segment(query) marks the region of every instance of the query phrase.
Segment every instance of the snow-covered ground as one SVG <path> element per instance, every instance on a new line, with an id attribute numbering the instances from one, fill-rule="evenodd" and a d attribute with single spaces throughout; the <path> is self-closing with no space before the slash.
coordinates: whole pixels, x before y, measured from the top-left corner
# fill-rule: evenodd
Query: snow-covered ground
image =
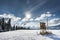
<path id="1" fill-rule="evenodd" d="M 60 40 L 60 30 L 48 30 L 52 32 L 52 34 L 47 35 L 43 35 L 39 34 L 40 30 L 17 30 L 15 31 L 4 32 L 0 33 L 0 40 Z"/>

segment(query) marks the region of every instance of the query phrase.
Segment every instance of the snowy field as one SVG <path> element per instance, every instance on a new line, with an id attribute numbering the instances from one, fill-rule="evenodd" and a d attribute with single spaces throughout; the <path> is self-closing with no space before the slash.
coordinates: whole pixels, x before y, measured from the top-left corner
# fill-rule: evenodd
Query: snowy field
<path id="1" fill-rule="evenodd" d="M 38 33 L 41 31 L 37 30 L 18 30 L 14 31 L 4 32 L 0 33 L 0 40 L 60 40 L 60 30 L 48 30 L 52 32 L 52 34 L 47 35 L 42 35 Z"/>

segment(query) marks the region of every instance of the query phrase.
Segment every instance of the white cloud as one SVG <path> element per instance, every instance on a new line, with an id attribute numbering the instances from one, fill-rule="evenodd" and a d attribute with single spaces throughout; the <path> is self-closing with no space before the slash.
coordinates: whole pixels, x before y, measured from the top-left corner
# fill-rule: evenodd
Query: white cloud
<path id="1" fill-rule="evenodd" d="M 45 13 L 44 13 L 40 15 L 41 16 L 34 19 L 36 20 L 40 20 L 38 21 L 45 19 L 47 17 L 49 17 L 54 16 L 49 12 Z"/>
<path id="2" fill-rule="evenodd" d="M 49 17 L 54 16 L 48 11 L 46 15 L 46 17 Z"/>
<path id="3" fill-rule="evenodd" d="M 26 23 L 25 27 L 29 27 L 34 29 L 35 28 L 36 29 L 40 27 L 39 22 L 28 22 L 30 23 Z"/>
<path id="4" fill-rule="evenodd" d="M 35 19 L 31 18 L 30 21 L 33 21 Z"/>
<path id="5" fill-rule="evenodd" d="M 48 20 L 49 26 L 55 26 L 60 25 L 60 18 L 55 18 L 51 19 L 49 22 Z"/>
<path id="6" fill-rule="evenodd" d="M 49 27 L 60 25 L 60 18 L 53 18 L 49 20 L 48 21 L 48 26 L 51 26 Z M 35 27 L 39 27 L 41 25 L 39 23 L 41 22 L 36 22 L 38 21 L 34 22 L 30 22 L 25 25 L 26 26 Z M 46 24 L 47 26 L 47 21 Z"/>
<path id="7" fill-rule="evenodd" d="M 40 17 L 37 17 L 35 20 L 39 21 L 40 19 Z"/>
<path id="8" fill-rule="evenodd" d="M 20 21 L 24 22 L 30 20 L 28 18 L 24 18 Z"/>
<path id="9" fill-rule="evenodd" d="M 42 14 L 41 13 L 40 20 L 41 20 L 45 18 L 46 17 L 45 14 L 46 13 Z"/>
<path id="10" fill-rule="evenodd" d="M 48 26 L 51 26 L 49 27 L 60 25 L 60 18 L 54 18 L 48 21 Z M 35 28 L 40 27 L 40 22 L 36 22 L 38 21 L 34 22 L 30 22 L 26 23 L 27 24 L 23 26 L 28 27 Z M 46 24 L 47 24 L 47 23 L 46 22 Z"/>
<path id="11" fill-rule="evenodd" d="M 40 19 L 43 19 L 47 17 L 51 17 L 53 15 L 49 12 L 43 14 L 41 14 Z"/>

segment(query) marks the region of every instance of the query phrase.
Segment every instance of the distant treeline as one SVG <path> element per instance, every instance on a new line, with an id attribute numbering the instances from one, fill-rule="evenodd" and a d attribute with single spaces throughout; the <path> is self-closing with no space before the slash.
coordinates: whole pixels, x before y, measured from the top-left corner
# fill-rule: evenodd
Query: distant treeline
<path id="1" fill-rule="evenodd" d="M 28 28 L 15 26 L 15 24 L 12 28 L 11 23 L 11 18 L 7 18 L 9 19 L 7 23 L 5 22 L 5 18 L 0 18 L 0 32 L 4 32 L 9 31 L 16 30 L 27 29 L 25 30 L 30 29 L 28 26 Z"/>

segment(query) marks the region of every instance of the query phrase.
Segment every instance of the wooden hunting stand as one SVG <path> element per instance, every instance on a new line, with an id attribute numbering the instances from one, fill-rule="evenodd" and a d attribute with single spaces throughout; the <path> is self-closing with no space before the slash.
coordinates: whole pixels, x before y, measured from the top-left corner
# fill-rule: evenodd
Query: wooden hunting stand
<path id="1" fill-rule="evenodd" d="M 41 28 L 40 34 L 44 35 L 45 34 L 51 34 L 51 32 L 46 31 L 46 26 L 44 22 L 40 22 L 40 30 Z"/>

